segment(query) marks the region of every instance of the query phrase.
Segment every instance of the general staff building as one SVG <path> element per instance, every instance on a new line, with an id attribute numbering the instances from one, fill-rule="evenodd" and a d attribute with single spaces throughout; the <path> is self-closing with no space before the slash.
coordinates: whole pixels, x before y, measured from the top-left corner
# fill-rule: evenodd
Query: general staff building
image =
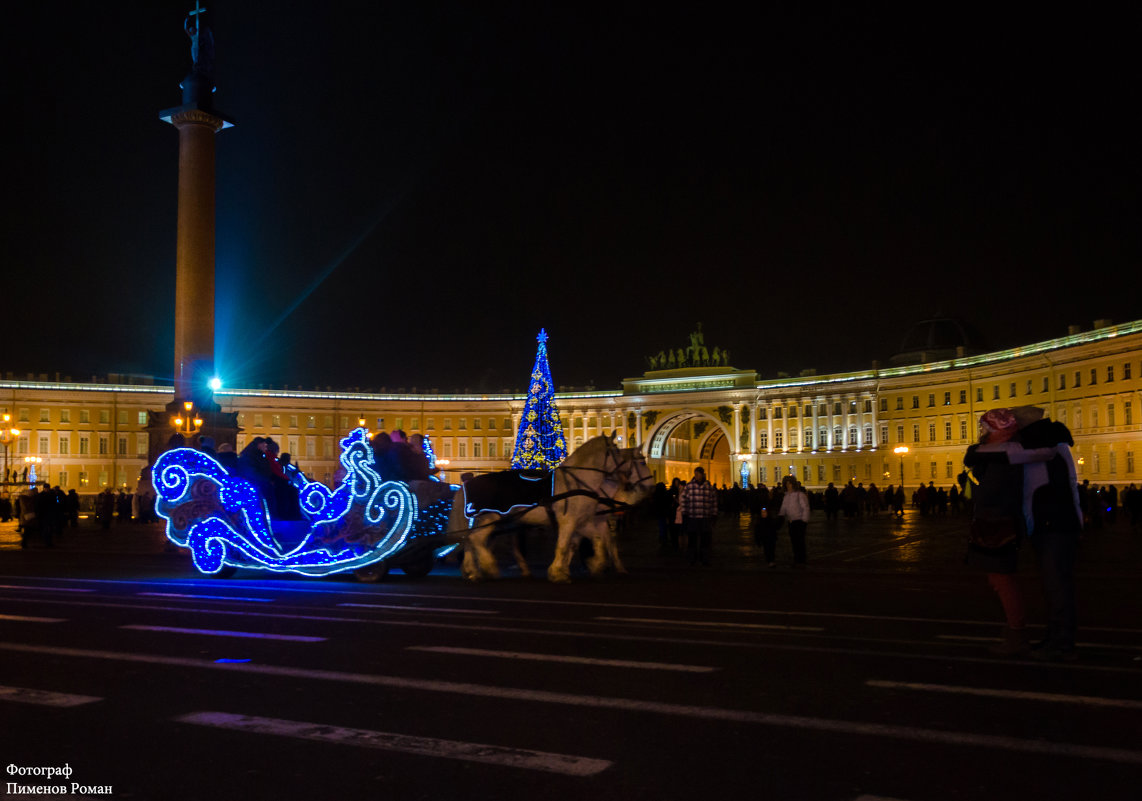
<path id="1" fill-rule="evenodd" d="M 962 468 L 962 453 L 976 440 L 978 415 L 995 406 L 1036 405 L 1072 429 L 1080 479 L 1099 485 L 1138 483 L 1139 413 L 1142 400 L 1142 321 L 1116 325 L 1099 323 L 1091 330 L 997 352 L 921 355 L 917 362 L 857 372 L 762 379 L 756 372 L 719 365 L 682 367 L 659 363 L 639 377 L 624 379 L 621 391 L 558 392 L 557 400 L 569 450 L 598 434 L 615 432 L 624 445 L 642 447 L 657 481 L 686 478 L 701 464 L 716 485 L 774 483 L 791 473 L 811 489 L 847 482 L 951 485 Z M 238 449 L 255 436 L 273 436 L 313 480 L 330 482 L 338 466 L 339 439 L 362 420 L 371 429 L 428 433 L 447 478 L 457 480 L 462 473 L 508 469 L 525 394 L 388 394 L 280 389 L 223 389 L 214 396 L 224 410 L 238 413 Z M 6 415 L 5 471 L 12 475 L 32 465 L 41 480 L 91 494 L 109 486 L 133 490 L 149 453 L 148 414 L 171 400 L 173 388 L 110 375 L 107 381 L 75 382 L 41 375 L 15 379 L 9 372 L 0 383 L 0 407 Z"/>

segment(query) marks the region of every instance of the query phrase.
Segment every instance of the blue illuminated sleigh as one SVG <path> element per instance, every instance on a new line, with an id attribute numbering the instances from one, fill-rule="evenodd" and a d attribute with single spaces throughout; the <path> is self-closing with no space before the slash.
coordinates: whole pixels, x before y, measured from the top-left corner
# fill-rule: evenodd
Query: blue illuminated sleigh
<path id="1" fill-rule="evenodd" d="M 189 549 L 196 569 L 207 574 L 228 575 L 240 567 L 318 576 L 351 571 L 364 580 L 375 580 L 394 566 L 411 575 L 426 575 L 438 557 L 456 545 L 445 540 L 454 488 L 440 482 L 414 482 L 386 481 L 377 473 L 366 430 L 357 428 L 342 439 L 340 461 L 347 474 L 335 491 L 320 483 L 301 480 L 299 498 L 303 521 L 272 521 L 267 504 L 252 483 L 227 471 L 214 457 L 192 449 L 182 448 L 162 453 L 153 468 L 157 512 L 166 520 L 166 536 L 176 545 Z"/>

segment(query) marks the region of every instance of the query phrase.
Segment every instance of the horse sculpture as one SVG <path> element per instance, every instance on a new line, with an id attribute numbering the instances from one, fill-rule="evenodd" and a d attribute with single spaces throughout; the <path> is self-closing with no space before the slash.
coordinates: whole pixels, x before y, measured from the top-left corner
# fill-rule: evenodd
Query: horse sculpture
<path id="1" fill-rule="evenodd" d="M 482 577 L 499 577 L 499 571 L 488 544 L 498 522 L 506 518 L 524 524 L 551 526 L 556 530 L 557 540 L 554 557 L 546 573 L 551 582 L 565 583 L 570 581 L 570 559 L 581 538 L 587 536 L 592 539 L 595 555 L 587 562 L 591 573 L 597 575 L 610 564 L 620 573 L 626 572 L 617 551 L 609 522 L 615 514 L 644 499 L 651 491 L 653 479 L 639 448 L 618 448 L 612 435 L 595 437 L 573 452 L 551 473 L 538 480 L 550 481 L 550 495 L 540 502 L 531 501 L 522 507 L 482 508 L 464 492 L 456 492 L 450 528 L 469 525 L 462 568 L 465 577 L 476 581 Z M 517 550 L 517 559 L 526 576 L 527 568 Z"/>

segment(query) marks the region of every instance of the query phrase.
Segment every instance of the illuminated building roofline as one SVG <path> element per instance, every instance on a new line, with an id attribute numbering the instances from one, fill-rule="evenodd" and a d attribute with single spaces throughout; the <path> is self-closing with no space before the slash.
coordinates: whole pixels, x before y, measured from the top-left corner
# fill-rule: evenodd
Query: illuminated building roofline
<path id="1" fill-rule="evenodd" d="M 923 374 L 986 365 L 1142 332 L 1142 319 L 999 351 L 922 364 L 854 372 L 766 380 L 755 382 L 758 390 L 816 385 L 835 384 Z M 526 401 L 527 393 L 459 394 L 406 394 L 286 390 L 224 389 L 215 392 L 215 397 L 243 397 L 416 402 L 439 401 Z M 5 380 L 0 380 L 0 390 L 55 390 L 171 395 L 174 390 L 173 386 Z M 601 399 L 624 397 L 623 391 L 557 391 L 556 399 Z M 680 384 L 680 379 L 656 379 L 645 381 L 632 379 L 643 385 L 661 383 Z M 710 380 L 710 376 L 705 375 L 691 380 Z M 630 394 L 647 394 L 645 389 Z"/>

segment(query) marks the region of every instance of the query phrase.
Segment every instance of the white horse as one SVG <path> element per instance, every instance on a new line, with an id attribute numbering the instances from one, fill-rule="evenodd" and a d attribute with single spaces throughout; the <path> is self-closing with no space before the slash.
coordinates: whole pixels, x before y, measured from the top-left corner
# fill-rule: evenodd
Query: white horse
<path id="1" fill-rule="evenodd" d="M 548 580 L 565 584 L 570 581 L 570 560 L 581 537 L 588 536 L 593 540 L 594 554 L 587 564 L 592 574 L 599 575 L 610 563 L 619 574 L 627 572 L 619 557 L 610 525 L 614 515 L 646 497 L 651 491 L 653 479 L 642 453 L 638 448 L 618 448 L 612 435 L 592 438 L 571 454 L 554 470 L 551 501 L 506 515 L 496 512 L 480 512 L 469 520 L 466 514 L 464 492 L 457 492 L 453 508 L 452 529 L 470 523 L 462 566 L 463 575 L 471 580 L 499 576 L 497 563 L 488 546 L 488 541 L 495 531 L 497 522 L 506 517 L 523 524 L 553 526 L 557 529 L 557 541 L 553 560 L 547 571 Z M 517 548 L 516 557 L 525 576 L 530 574 Z"/>

